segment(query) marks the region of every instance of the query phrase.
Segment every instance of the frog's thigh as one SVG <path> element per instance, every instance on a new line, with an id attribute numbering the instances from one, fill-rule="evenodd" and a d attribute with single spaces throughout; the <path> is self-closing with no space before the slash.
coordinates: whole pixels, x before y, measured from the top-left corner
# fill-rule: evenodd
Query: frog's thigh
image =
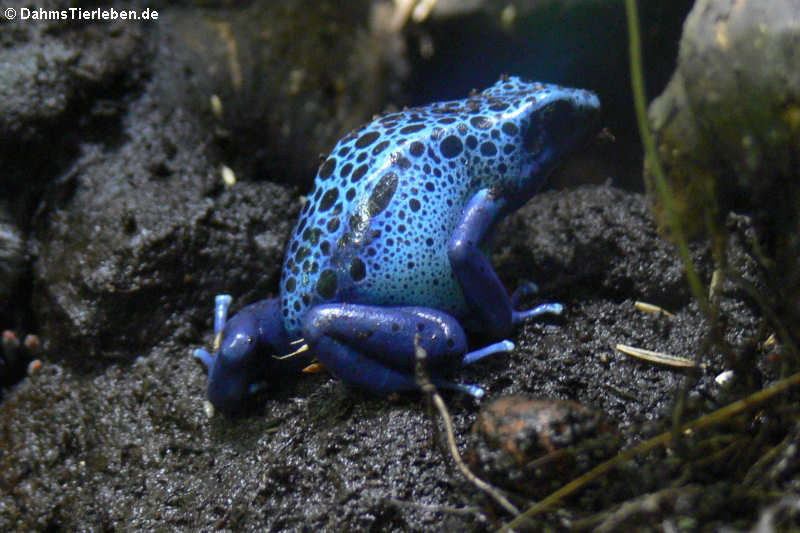
<path id="1" fill-rule="evenodd" d="M 420 334 L 420 344 L 426 351 L 432 373 L 438 368 L 460 364 L 466 351 L 466 338 L 463 330 L 456 319 L 445 312 L 426 307 L 386 307 L 339 303 L 318 305 L 309 310 L 303 325 L 303 336 L 314 354 L 325 367 L 345 382 L 379 393 L 415 389 L 414 367 L 415 363 L 414 336 Z"/>
<path id="2" fill-rule="evenodd" d="M 511 300 L 504 286 L 497 276 L 491 264 L 479 247 L 500 216 L 500 202 L 493 198 L 488 189 L 482 189 L 473 196 L 464 209 L 461 220 L 455 229 L 448 245 L 448 254 L 453 271 L 461 286 L 464 295 L 474 319 L 485 326 L 485 333 L 495 338 L 502 338 L 510 332 L 512 321 L 512 309 Z"/>

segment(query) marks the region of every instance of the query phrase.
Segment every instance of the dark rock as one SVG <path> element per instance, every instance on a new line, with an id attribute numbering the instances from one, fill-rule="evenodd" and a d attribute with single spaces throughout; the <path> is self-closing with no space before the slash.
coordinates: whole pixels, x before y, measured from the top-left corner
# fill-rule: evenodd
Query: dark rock
<path id="1" fill-rule="evenodd" d="M 186 67 L 185 90 L 176 102 L 208 118 L 223 160 L 240 175 L 280 182 L 306 189 L 312 183 L 321 155 L 327 152 L 349 130 L 365 122 L 384 105 L 388 93 L 386 86 L 398 73 L 385 67 L 383 43 L 375 40 L 368 27 L 370 4 L 364 0 L 337 2 L 302 1 L 256 3 L 238 8 L 165 10 L 162 23 L 168 28 L 166 53 L 183 58 Z M 220 113 L 212 118 L 211 96 L 218 97 Z"/>
<path id="2" fill-rule="evenodd" d="M 111 105 L 126 84 L 134 83 L 149 57 L 147 25 L 112 23 L 102 27 L 90 24 L 70 24 L 64 21 L 54 20 L 40 22 L 16 20 L 5 24 L 0 51 L 0 138 L 15 144 L 48 140 L 58 144 L 58 131 L 72 121 L 86 122 L 99 112 L 100 100 Z M 19 10 L 25 7 L 34 11 L 28 2 L 9 2 L 4 7 Z M 69 2 L 55 2 L 47 8 L 60 11 L 69 7 Z M 3 182 L 9 178 L 8 173 L 4 173 Z M 67 125 L 74 129 L 74 122 Z"/>
<path id="3" fill-rule="evenodd" d="M 578 285 L 591 290 L 595 297 L 616 299 L 633 298 L 672 308 L 683 306 L 690 300 L 682 263 L 677 257 L 671 244 L 660 240 L 643 197 L 609 187 L 583 186 L 567 195 L 548 192 L 538 196 L 549 200 L 544 204 L 532 201 L 505 222 L 510 230 L 506 239 L 497 239 L 495 257 L 498 273 L 510 283 L 517 273 L 527 271 L 533 281 L 559 298 L 564 297 Z M 696 261 L 702 257 L 703 248 L 699 246 L 693 257 Z M 711 273 L 704 271 L 705 278 Z"/>
<path id="4" fill-rule="evenodd" d="M 41 230 L 42 244 L 36 268 L 36 307 L 42 329 L 50 339 L 51 347 L 63 352 L 130 358 L 171 335 L 196 335 L 196 330 L 186 330 L 181 316 L 194 308 L 193 320 L 199 325 L 209 323 L 214 293 L 229 291 L 248 299 L 268 294 L 277 283 L 285 237 L 295 210 L 287 193 L 276 185 L 239 183 L 233 189 L 211 197 L 203 197 L 202 191 L 210 192 L 212 176 L 205 175 L 201 156 L 180 151 L 162 164 L 181 168 L 180 174 L 151 181 L 147 167 L 158 158 L 139 159 L 122 150 L 100 164 L 86 166 L 66 208 L 54 210 Z M 170 127 L 162 121 L 162 132 Z M 134 143 L 132 151 L 142 155 Z"/>

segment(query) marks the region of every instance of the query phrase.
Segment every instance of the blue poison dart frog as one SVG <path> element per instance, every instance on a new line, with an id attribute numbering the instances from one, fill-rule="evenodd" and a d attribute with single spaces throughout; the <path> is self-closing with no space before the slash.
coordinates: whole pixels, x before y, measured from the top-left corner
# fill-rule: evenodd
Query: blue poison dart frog
<path id="1" fill-rule="evenodd" d="M 543 313 L 559 313 L 560 304 L 545 304 L 522 312 L 514 309 L 517 297 L 536 287 L 527 283 L 510 297 L 482 250 L 496 223 L 531 198 L 554 167 L 583 138 L 592 133 L 600 107 L 599 99 L 588 91 L 503 77 L 494 85 L 463 100 L 436 103 L 382 116 L 341 139 L 322 163 L 289 242 L 283 264 L 279 297 L 251 304 L 226 321 L 231 296 L 221 295 L 216 298 L 214 355 L 199 348 L 194 354 L 208 367 L 208 400 L 218 408 L 233 409 L 269 381 L 307 365 L 314 358 L 344 382 L 379 394 L 416 388 L 414 336 L 428 355 L 428 369 L 435 383 L 479 396 L 484 392 L 478 386 L 450 383 L 443 378 L 460 365 L 471 363 L 489 354 L 512 351 L 514 344 L 507 339 L 469 352 L 465 329 L 495 340 L 506 338 L 514 324 Z"/>

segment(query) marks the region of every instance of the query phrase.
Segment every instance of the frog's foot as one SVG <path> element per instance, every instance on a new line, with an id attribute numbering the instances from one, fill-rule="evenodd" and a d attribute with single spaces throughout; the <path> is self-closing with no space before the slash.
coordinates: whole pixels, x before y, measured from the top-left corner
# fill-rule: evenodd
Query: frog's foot
<path id="1" fill-rule="evenodd" d="M 515 344 L 509 340 L 503 340 L 465 354 L 462 359 L 462 365 L 470 364 L 492 355 L 499 353 L 507 353 L 514 350 Z M 470 395 L 477 399 L 481 398 L 485 395 L 485 391 L 479 386 L 472 384 L 463 384 L 441 379 L 433 379 L 432 381 L 437 387 L 445 389 L 453 390 Z"/>
<path id="2" fill-rule="evenodd" d="M 340 303 L 316 305 L 308 312 L 303 325 L 303 337 L 319 361 L 333 374 L 347 383 L 379 394 L 418 389 L 415 377 L 415 336 L 419 335 L 419 345 L 428 355 L 428 367 L 434 383 L 442 387 L 453 388 L 478 397 L 483 393 L 478 386 L 453 384 L 440 378 L 442 371 L 473 362 L 491 354 L 513 350 L 513 343 L 506 340 L 466 354 L 466 334 L 455 318 L 444 312 L 426 307 L 386 307 Z"/>
<path id="3" fill-rule="evenodd" d="M 488 345 L 482 348 L 468 353 L 463 356 L 462 364 L 470 364 L 480 360 L 485 357 L 499 353 L 507 353 L 513 351 L 516 345 L 508 339 Z"/>
<path id="4" fill-rule="evenodd" d="M 512 309 L 512 323 L 516 325 L 529 318 L 539 316 L 545 314 L 561 314 L 563 311 L 563 305 L 559 303 L 544 303 L 531 309 L 519 311 Z M 538 293 L 539 289 L 537 285 L 533 282 L 525 280 L 519 285 L 511 297 L 511 304 L 516 310 L 520 301 L 528 296 Z"/>
<path id="5" fill-rule="evenodd" d="M 553 314 L 558 315 L 563 312 L 563 305 L 560 303 L 543 303 L 531 309 L 522 311 L 512 311 L 512 323 L 516 325 L 532 317 L 536 317 L 545 314 Z"/>
<path id="6" fill-rule="evenodd" d="M 250 395 L 263 389 L 282 375 L 292 375 L 308 364 L 308 357 L 295 347 L 295 341 L 290 341 L 282 322 L 280 300 L 275 298 L 258 301 L 243 308 L 231 318 L 227 317 L 231 296 L 220 295 L 215 298 L 214 313 L 215 338 L 212 350 L 196 349 L 193 355 L 207 367 L 208 373 L 207 398 L 215 407 L 228 410 L 237 410 Z M 281 355 L 296 351 L 293 357 L 281 359 Z"/>

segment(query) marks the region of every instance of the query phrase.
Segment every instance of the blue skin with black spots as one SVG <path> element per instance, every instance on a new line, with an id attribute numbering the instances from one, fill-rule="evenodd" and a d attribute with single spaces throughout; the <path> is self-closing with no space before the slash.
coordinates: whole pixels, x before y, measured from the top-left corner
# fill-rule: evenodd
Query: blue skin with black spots
<path id="1" fill-rule="evenodd" d="M 459 365 L 495 352 L 512 350 L 513 344 L 506 340 L 468 354 L 464 327 L 498 340 L 508 335 L 513 325 L 528 317 L 559 310 L 557 303 L 515 312 L 510 298 L 482 251 L 483 244 L 497 222 L 533 196 L 551 170 L 594 128 L 600 104 L 591 92 L 505 77 L 484 91 L 463 100 L 438 103 L 385 115 L 340 140 L 322 164 L 291 238 L 283 264 L 280 297 L 251 304 L 225 323 L 229 297 L 218 298 L 215 325 L 215 356 L 201 349 L 194 352 L 209 368 L 208 399 L 219 408 L 234 408 L 275 374 L 294 371 L 316 357 L 332 374 L 353 385 L 379 393 L 414 389 L 414 336 L 427 353 L 429 370 L 439 384 L 452 385 L 438 378 Z M 478 395 L 480 388 L 465 386 L 466 391 Z M 285 357 L 299 348 L 299 355 Z"/>

